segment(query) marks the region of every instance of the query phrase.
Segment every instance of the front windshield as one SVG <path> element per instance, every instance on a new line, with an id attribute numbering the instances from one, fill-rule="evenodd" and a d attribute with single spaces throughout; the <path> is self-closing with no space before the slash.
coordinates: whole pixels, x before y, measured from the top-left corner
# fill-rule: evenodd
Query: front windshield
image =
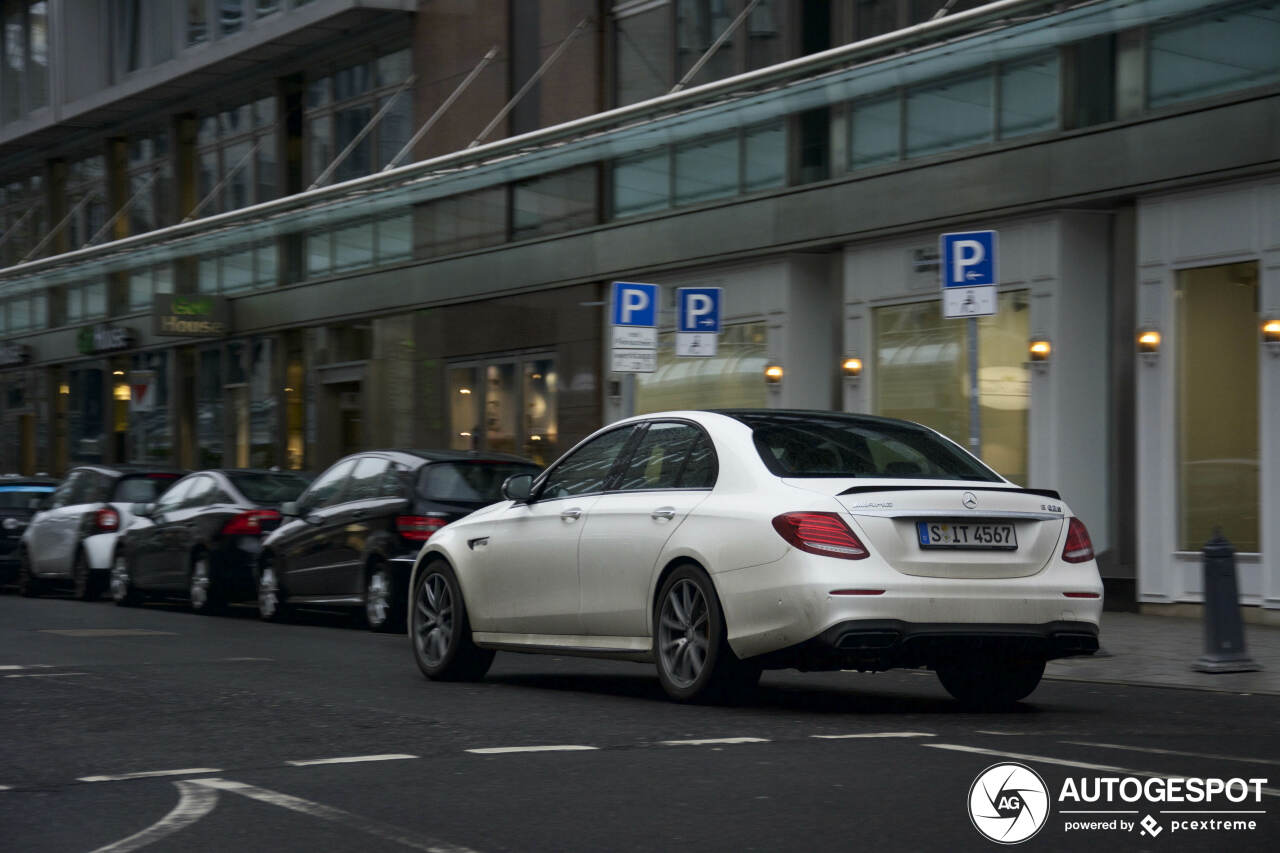
<path id="1" fill-rule="evenodd" d="M 923 427 L 906 422 L 835 417 L 761 414 L 736 416 L 753 428 L 753 438 L 757 451 L 770 471 L 779 477 L 823 478 L 949 479 L 1000 482 L 999 478 L 972 456 Z"/>
<path id="2" fill-rule="evenodd" d="M 227 477 L 246 499 L 256 504 L 277 505 L 290 501 L 295 501 L 307 486 L 309 481 L 300 475 L 286 472 L 228 472 Z"/>

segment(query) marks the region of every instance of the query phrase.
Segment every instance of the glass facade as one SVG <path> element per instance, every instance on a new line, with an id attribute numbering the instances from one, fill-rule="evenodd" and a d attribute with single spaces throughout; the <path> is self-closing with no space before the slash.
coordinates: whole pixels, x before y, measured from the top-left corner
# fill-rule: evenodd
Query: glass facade
<path id="1" fill-rule="evenodd" d="M 1219 527 L 1237 551 L 1254 552 L 1261 550 L 1260 508 L 1259 373 L 1257 338 L 1259 302 L 1258 263 L 1250 262 L 1183 270 L 1177 272 L 1178 470 L 1178 549 L 1198 552 Z"/>
<path id="2" fill-rule="evenodd" d="M 340 153 L 353 143 L 380 108 L 388 103 L 411 73 L 411 57 L 408 50 L 400 50 L 338 69 L 331 74 L 311 80 L 306 89 L 304 137 L 308 140 L 305 181 L 308 186 L 316 181 Z M 412 92 L 407 90 L 396 97 L 384 116 L 337 167 L 328 183 L 335 183 L 370 174 L 384 167 L 406 144 L 412 132 Z"/>
<path id="3" fill-rule="evenodd" d="M 966 321 L 943 319 L 940 299 L 874 308 L 873 314 L 874 348 L 874 409 L 877 414 L 911 420 L 930 426 L 967 449 L 969 433 L 969 367 Z M 999 293 L 997 316 L 979 318 L 979 381 L 982 458 L 1014 483 L 1027 484 L 1028 463 L 1028 417 L 1030 394 L 1026 349 L 1029 332 L 1029 295 L 1025 290 Z"/>
<path id="4" fill-rule="evenodd" d="M 557 408 L 560 380 L 554 356 L 547 354 L 495 357 L 487 361 L 448 366 L 446 373 L 446 391 L 448 402 L 450 447 L 459 450 L 479 449 L 517 454 L 546 465 L 558 457 L 560 450 Z"/>
<path id="5" fill-rule="evenodd" d="M 768 391 L 761 377 L 768 362 L 767 343 L 767 325 L 762 322 L 725 325 L 714 357 L 676 357 L 674 349 L 674 332 L 659 334 L 658 367 L 653 374 L 636 374 L 635 409 L 637 414 L 669 410 L 717 408 L 764 408 L 768 406 Z"/>
<path id="6" fill-rule="evenodd" d="M 1272 2 L 1250 4 L 1152 27 L 1148 37 L 1148 105 L 1153 108 L 1240 89 L 1280 82 L 1280 6 Z"/>

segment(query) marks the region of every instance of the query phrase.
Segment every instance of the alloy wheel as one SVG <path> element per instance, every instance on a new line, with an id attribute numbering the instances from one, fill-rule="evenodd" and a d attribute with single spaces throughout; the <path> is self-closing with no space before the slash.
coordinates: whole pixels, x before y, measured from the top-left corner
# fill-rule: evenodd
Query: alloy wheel
<path id="1" fill-rule="evenodd" d="M 279 606 L 279 587 L 274 569 L 268 566 L 262 569 L 259 581 L 258 600 L 260 615 L 266 619 L 270 619 L 277 613 Z"/>
<path id="2" fill-rule="evenodd" d="M 207 609 L 209 602 L 209 592 L 210 582 L 208 558 L 203 556 L 193 562 L 189 588 L 189 598 L 192 609 L 198 611 Z"/>
<path id="3" fill-rule="evenodd" d="M 453 635 L 453 600 L 446 578 L 437 572 L 426 578 L 420 589 L 418 599 L 415 603 L 416 614 L 415 625 L 415 640 L 421 657 L 432 667 L 439 666 L 448 654 Z"/>
<path id="4" fill-rule="evenodd" d="M 124 601 L 128 597 L 130 586 L 129 568 L 127 558 L 121 553 L 115 557 L 110 578 L 110 593 L 113 601 L 118 602 Z"/>
<path id="5" fill-rule="evenodd" d="M 387 620 L 390 607 L 391 588 L 390 579 L 385 569 L 377 569 L 371 575 L 367 585 L 365 606 L 366 610 L 366 617 L 370 626 L 377 627 L 383 625 Z"/>
<path id="6" fill-rule="evenodd" d="M 659 653 L 662 665 L 671 682 L 681 688 L 688 688 L 697 681 L 706 665 L 711 643 L 709 612 L 706 599 L 697 584 L 688 579 L 683 579 L 672 586 L 663 602 L 660 616 L 658 636 Z"/>

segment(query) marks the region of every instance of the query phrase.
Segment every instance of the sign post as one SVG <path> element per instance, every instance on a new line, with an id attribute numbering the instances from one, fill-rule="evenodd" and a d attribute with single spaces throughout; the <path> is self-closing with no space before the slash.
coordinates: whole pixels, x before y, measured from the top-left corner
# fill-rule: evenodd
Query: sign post
<path id="1" fill-rule="evenodd" d="M 681 357 L 711 357 L 717 354 L 718 337 L 721 330 L 721 301 L 722 289 L 718 287 L 690 288 L 677 289 L 677 309 L 676 356 Z"/>
<path id="2" fill-rule="evenodd" d="M 981 316 L 994 316 L 997 312 L 997 260 L 998 232 L 991 230 L 948 233 L 940 236 L 941 279 L 944 318 L 967 318 L 970 426 L 969 449 L 976 456 L 981 456 L 981 429 L 979 371 L 979 352 L 977 318 Z"/>

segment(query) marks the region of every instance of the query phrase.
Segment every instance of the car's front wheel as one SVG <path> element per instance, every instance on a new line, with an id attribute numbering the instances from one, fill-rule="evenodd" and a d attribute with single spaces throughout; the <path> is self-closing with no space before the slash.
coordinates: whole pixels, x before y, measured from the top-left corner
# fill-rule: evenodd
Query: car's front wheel
<path id="1" fill-rule="evenodd" d="M 974 655 L 941 661 L 935 667 L 936 674 L 945 689 L 962 704 L 975 709 L 996 710 L 1008 707 L 1030 695 L 1040 683 L 1045 667 L 1045 661 Z"/>
<path id="2" fill-rule="evenodd" d="M 656 609 L 655 654 L 659 679 L 667 695 L 679 701 L 724 701 L 754 686 L 759 680 L 761 668 L 753 662 L 740 660 L 728 645 L 722 609 L 709 576 L 700 567 L 690 564 L 678 568 L 667 577 L 659 592 Z"/>
<path id="3" fill-rule="evenodd" d="M 450 566 L 442 560 L 436 559 L 422 567 L 414 586 L 410 631 L 415 660 L 422 673 L 433 680 L 456 681 L 480 680 L 492 664 L 495 652 L 477 647 L 472 639 L 465 606 L 457 580 Z"/>

